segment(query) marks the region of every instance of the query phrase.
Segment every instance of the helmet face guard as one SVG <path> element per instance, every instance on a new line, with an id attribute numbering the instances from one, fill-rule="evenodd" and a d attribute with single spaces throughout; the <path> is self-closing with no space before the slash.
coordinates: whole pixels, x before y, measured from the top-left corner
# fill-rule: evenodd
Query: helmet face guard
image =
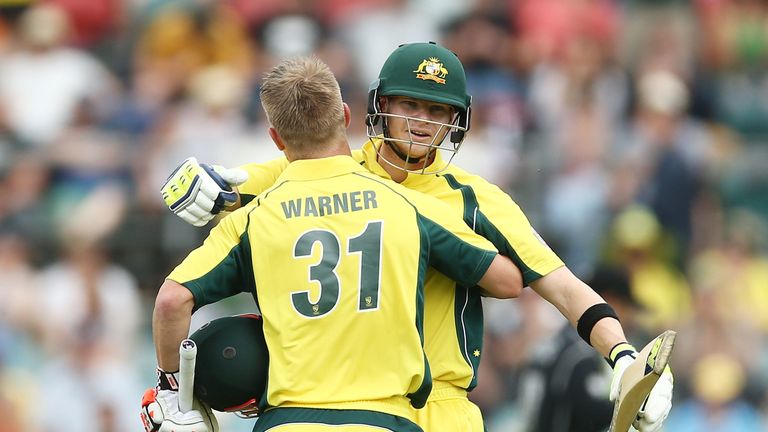
<path id="1" fill-rule="evenodd" d="M 389 113 L 381 110 L 379 103 L 378 89 L 369 90 L 369 109 L 366 118 L 366 131 L 369 139 L 382 138 L 389 144 L 397 143 L 406 145 L 407 149 L 403 151 L 394 146 L 393 150 L 405 163 L 418 162 L 423 159 L 429 160 L 436 151 L 441 150 L 448 153 L 445 166 L 437 170 L 427 170 L 428 165 L 424 164 L 421 168 L 413 169 L 396 165 L 382 156 L 381 160 L 394 167 L 408 172 L 421 174 L 442 172 L 449 165 L 460 148 L 469 127 L 470 113 L 470 108 L 458 112 L 451 123 L 444 123 L 408 116 Z M 417 122 L 438 125 L 438 130 L 431 142 L 427 144 L 415 141 L 411 132 L 411 122 Z M 409 134 L 408 139 L 401 139 L 393 137 L 388 133 L 388 121 L 391 117 L 405 120 Z M 411 150 L 415 147 L 428 149 L 427 156 L 411 157 Z M 443 143 L 448 136 L 450 145 L 444 147 Z M 376 148 L 380 155 L 380 148 Z"/>
<path id="2" fill-rule="evenodd" d="M 438 149 L 450 153 L 444 166 L 438 170 L 427 170 L 427 163 L 417 169 L 398 166 L 382 157 L 385 162 L 396 168 L 409 172 L 422 174 L 442 171 L 449 165 L 458 151 L 470 126 L 471 98 L 466 92 L 466 80 L 463 67 L 454 53 L 430 41 L 429 43 L 403 44 L 390 55 L 382 68 L 378 79 L 372 83 L 369 89 L 366 122 L 368 139 L 382 138 L 402 160 L 408 163 L 416 163 L 422 160 L 429 160 Z M 393 114 L 381 110 L 380 99 L 388 96 L 400 96 L 450 105 L 457 112 L 451 123 L 444 123 L 413 117 Z M 425 144 L 414 141 L 411 131 L 411 121 L 438 125 L 438 131 L 431 143 Z M 391 118 L 405 119 L 409 135 L 407 139 L 392 138 L 388 130 L 388 121 Z M 411 150 L 416 147 L 429 149 L 426 156 L 411 156 Z M 445 137 L 449 137 L 450 146 L 442 146 Z M 405 152 L 403 146 L 397 147 L 397 144 L 406 144 Z"/>

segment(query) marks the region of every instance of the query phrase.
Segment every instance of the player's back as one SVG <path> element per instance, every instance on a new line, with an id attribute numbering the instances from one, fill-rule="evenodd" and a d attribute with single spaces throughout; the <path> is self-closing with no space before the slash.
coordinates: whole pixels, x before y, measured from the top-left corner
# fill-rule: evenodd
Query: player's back
<path id="1" fill-rule="evenodd" d="M 448 227 L 443 226 L 443 209 L 426 197 L 364 171 L 350 158 L 331 158 L 323 161 L 302 161 L 291 163 L 273 188 L 258 197 L 251 206 L 247 234 L 255 250 L 252 254 L 258 304 L 264 316 L 264 330 L 271 357 L 267 401 L 269 405 L 318 406 L 386 410 L 381 407 L 352 402 L 366 400 L 408 402 L 402 396 L 408 393 L 416 406 L 423 404 L 430 387 L 428 367 L 421 346 L 422 287 L 427 268 L 431 264 L 440 266 L 459 277 L 476 282 L 485 270 L 477 264 L 490 260 L 495 254 L 483 239 L 473 240 L 481 249 L 459 240 L 469 231 L 459 218 L 449 218 Z M 338 169 L 324 170 L 329 163 Z"/>

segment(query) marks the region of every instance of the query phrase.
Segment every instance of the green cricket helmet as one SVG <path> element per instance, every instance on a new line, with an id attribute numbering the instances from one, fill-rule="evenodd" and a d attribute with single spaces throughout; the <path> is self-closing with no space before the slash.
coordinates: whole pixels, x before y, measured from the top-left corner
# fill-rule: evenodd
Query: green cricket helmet
<path id="1" fill-rule="evenodd" d="M 410 146 L 425 146 L 435 150 L 443 143 L 437 141 L 439 135 L 450 136 L 451 148 L 441 148 L 451 153 L 448 164 L 460 147 L 470 126 L 471 96 L 467 94 L 465 71 L 458 57 L 450 50 L 433 42 L 401 44 L 387 59 L 382 67 L 378 79 L 373 82 L 369 89 L 366 123 L 368 138 L 374 138 L 382 135 L 389 141 L 401 142 Z M 380 106 L 380 98 L 388 96 L 405 96 L 428 101 L 451 105 L 457 112 L 451 124 L 441 123 L 383 112 Z M 393 117 L 404 118 L 407 122 L 416 121 L 434 123 L 450 133 L 446 134 L 438 133 L 432 143 L 427 145 L 409 140 L 394 139 L 387 134 L 387 119 Z M 407 155 L 397 154 L 406 161 Z M 414 172 L 423 173 L 423 169 Z"/>
<path id="2" fill-rule="evenodd" d="M 189 337 L 197 344 L 197 355 L 195 367 L 194 393 L 197 398 L 217 411 L 234 412 L 245 417 L 252 417 L 258 415 L 258 404 L 266 389 L 269 357 L 263 331 L 263 322 L 260 315 L 253 314 L 245 314 L 215 319 L 205 324 Z"/>

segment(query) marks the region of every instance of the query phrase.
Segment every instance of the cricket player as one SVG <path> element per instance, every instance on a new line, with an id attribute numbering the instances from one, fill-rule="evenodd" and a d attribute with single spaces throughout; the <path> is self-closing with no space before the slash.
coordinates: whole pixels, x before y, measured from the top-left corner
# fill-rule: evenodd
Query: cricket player
<path id="1" fill-rule="evenodd" d="M 582 339 L 595 348 L 609 363 L 614 371 L 611 398 L 617 397 L 619 377 L 636 356 L 636 350 L 628 344 L 615 312 L 602 298 L 570 271 L 534 230 L 517 204 L 498 187 L 451 164 L 452 157 L 458 151 L 470 125 L 471 97 L 467 94 L 463 66 L 455 54 L 440 45 L 431 42 L 406 44 L 397 48 L 387 59 L 378 78 L 370 87 L 366 121 L 369 139 L 361 149 L 353 152 L 353 158 L 372 173 L 437 198 L 448 205 L 475 231 L 491 241 L 502 254 L 511 258 L 522 271 L 524 283 L 557 308 L 577 330 Z M 480 409 L 466 398 L 477 382 L 477 369 L 482 352 L 483 325 L 480 293 L 465 288 L 436 272 L 427 278 L 425 288 L 424 342 L 434 381 L 432 393 L 425 408 L 416 412 L 417 423 L 427 431 L 482 432 L 484 427 Z M 163 189 L 164 198 L 172 211 L 193 225 L 203 226 L 220 211 L 235 208 L 273 185 L 288 162 L 284 158 L 261 164 L 247 164 L 240 169 L 204 168 L 191 157 L 168 180 Z M 658 431 L 671 408 L 673 382 L 671 372 L 664 372 L 634 424 L 642 432 Z M 180 172 L 197 172 L 200 186 L 189 188 L 187 179 Z"/>
<path id="2" fill-rule="evenodd" d="M 466 287 L 480 286 L 489 294 L 500 297 L 516 297 L 522 289 L 522 275 L 511 260 L 500 255 L 489 241 L 473 232 L 445 203 L 372 174 L 352 158 L 345 132 L 351 117 L 331 70 L 316 58 L 299 58 L 283 61 L 265 76 L 260 93 L 262 104 L 270 124 L 269 135 L 289 162 L 273 186 L 257 196 L 250 204 L 233 212 L 212 230 L 208 238 L 170 274 L 157 295 L 153 317 L 153 334 L 161 372 L 177 370 L 179 344 L 188 334 L 191 314 L 199 307 L 242 292 L 252 292 L 263 317 L 263 330 L 270 357 L 266 392 L 259 403 L 261 413 L 253 431 L 313 432 L 318 431 L 423 431 L 415 422 L 414 408 L 423 407 L 432 388 L 431 370 L 423 349 L 423 288 L 429 265 Z M 161 430 L 166 423 L 153 421 Z M 453 293 L 453 284 L 442 287 Z"/>

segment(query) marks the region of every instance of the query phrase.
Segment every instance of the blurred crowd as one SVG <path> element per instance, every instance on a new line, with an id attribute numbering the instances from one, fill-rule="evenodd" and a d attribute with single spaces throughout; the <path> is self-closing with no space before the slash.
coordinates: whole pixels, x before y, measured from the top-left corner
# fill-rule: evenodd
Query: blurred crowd
<path id="1" fill-rule="evenodd" d="M 351 144 L 363 145 L 367 89 L 387 55 L 401 42 L 436 40 L 456 52 L 465 65 L 473 109 L 472 128 L 454 163 L 501 186 L 519 203 L 539 233 L 577 275 L 588 282 L 601 267 L 619 268 L 627 274 L 626 307 L 617 307 L 631 341 L 639 347 L 666 328 L 679 330 L 674 356 L 675 400 L 665 431 L 763 431 L 768 417 L 768 35 L 768 2 L 759 0 L 0 0 L 0 432 L 125 432 L 139 430 L 138 411 L 142 389 L 154 383 L 154 357 L 150 329 L 152 302 L 165 274 L 208 233 L 185 224 L 166 209 L 158 190 L 166 176 L 187 156 L 230 167 L 279 155 L 268 137 L 257 94 L 261 74 L 285 56 L 314 53 L 330 65 L 352 110 Z M 485 354 L 473 400 L 481 406 L 491 432 L 524 431 L 526 414 L 520 390 L 521 375 L 536 351 L 564 326 L 562 315 L 528 289 L 518 301 L 487 301 Z M 253 305 L 246 298 L 196 313 L 195 326 L 218 314 L 246 311 Z M 251 430 L 247 425 L 224 419 L 232 430 Z"/>

